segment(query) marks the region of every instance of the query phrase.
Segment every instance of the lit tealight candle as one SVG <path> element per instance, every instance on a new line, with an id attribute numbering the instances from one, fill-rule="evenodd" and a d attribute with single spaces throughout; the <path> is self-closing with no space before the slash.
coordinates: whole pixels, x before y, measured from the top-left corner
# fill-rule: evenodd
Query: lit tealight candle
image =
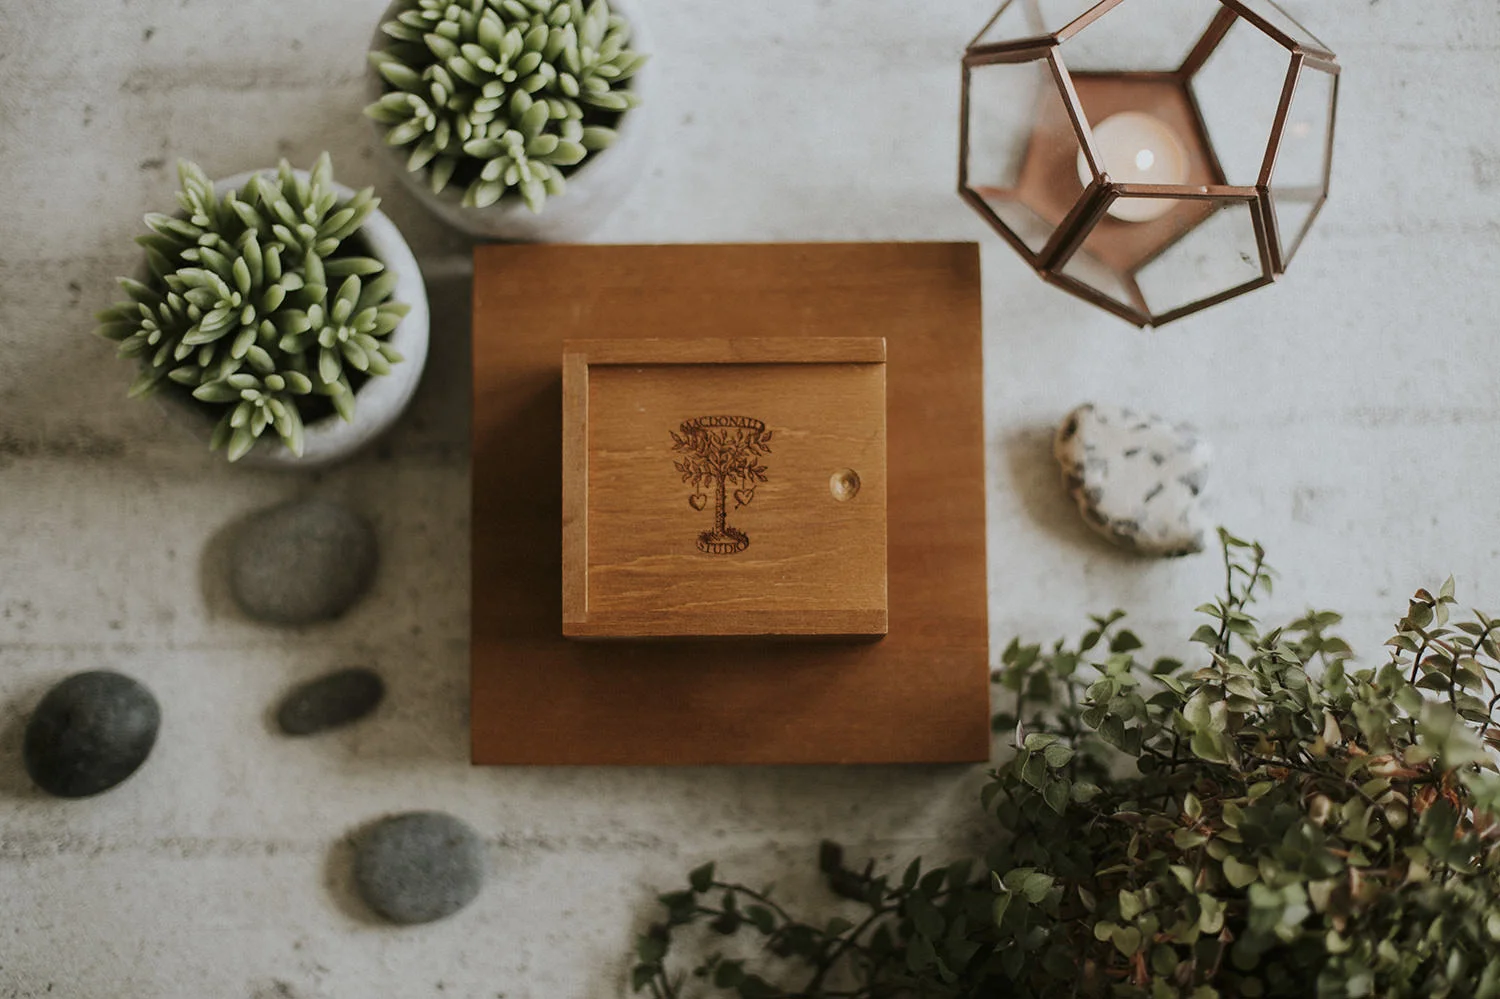
<path id="1" fill-rule="evenodd" d="M 1161 120 L 1144 112 L 1126 111 L 1111 116 L 1092 126 L 1092 131 L 1103 169 L 1114 182 L 1162 185 L 1177 185 L 1187 183 L 1189 162 L 1188 153 L 1179 137 Z M 1158 219 L 1176 207 L 1177 201 L 1161 198 L 1117 198 L 1108 209 L 1108 215 L 1123 221 L 1142 222 Z M 1079 179 L 1086 186 L 1094 179 L 1081 148 L 1077 159 Z"/>

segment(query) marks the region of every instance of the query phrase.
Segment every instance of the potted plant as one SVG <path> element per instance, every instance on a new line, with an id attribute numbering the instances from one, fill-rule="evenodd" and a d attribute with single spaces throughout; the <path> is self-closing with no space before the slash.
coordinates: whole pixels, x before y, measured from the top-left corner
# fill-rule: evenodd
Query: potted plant
<path id="1" fill-rule="evenodd" d="M 1019 706 L 995 717 L 997 731 L 1014 732 L 1017 754 L 993 772 L 981 800 L 1001 828 L 984 860 L 931 865 L 915 859 L 900 873 L 847 865 L 841 847 L 824 843 L 820 864 L 834 892 L 849 901 L 833 919 L 799 918 L 763 892 L 720 878 L 711 863 L 693 870 L 686 888 L 660 896 L 665 915 L 638 940 L 633 987 L 660 999 L 716 994 L 758 999 L 895 999 L 899 997 L 1129 997 L 1135 999 L 1238 997 L 1492 997 L 1500 994 L 1500 734 L 1491 721 L 1500 696 L 1500 620 L 1479 613 L 1457 620 L 1451 579 L 1436 593 L 1418 589 L 1377 667 L 1355 668 L 1349 645 L 1331 633 L 1339 615 L 1312 611 L 1283 626 L 1263 631 L 1249 610 L 1271 581 L 1260 548 L 1223 534 L 1227 586 L 1191 640 L 1203 647 L 1193 663 L 1145 658 L 1119 612 L 1095 619 L 1077 645 L 1010 643 L 996 677 Z M 744 932 L 764 943 L 758 957 L 741 944 L 727 954 L 701 943 Z M 697 960 L 681 961 L 689 928 L 698 928 Z"/>
<path id="2" fill-rule="evenodd" d="M 100 314 L 100 333 L 141 366 L 129 395 L 157 394 L 233 462 L 252 454 L 258 463 L 310 465 L 342 459 L 387 429 L 410 401 L 424 366 L 429 338 L 426 293 L 413 255 L 393 223 L 378 211 L 372 188 L 355 192 L 333 182 L 330 157 L 324 152 L 310 173 L 294 170 L 283 160 L 278 169 L 244 174 L 213 184 L 195 163 L 179 162 L 179 213 L 146 215 L 151 234 L 138 238 L 147 255 L 143 274 L 120 280 L 129 299 Z"/>
<path id="3" fill-rule="evenodd" d="M 407 188 L 447 223 L 478 237 L 568 240 L 587 234 L 623 197 L 644 169 L 647 138 L 639 110 L 649 74 L 642 72 L 648 58 L 632 47 L 644 44 L 645 26 L 633 0 L 490 0 L 396 0 L 388 8 L 369 52 L 371 101 L 367 109 Z"/>

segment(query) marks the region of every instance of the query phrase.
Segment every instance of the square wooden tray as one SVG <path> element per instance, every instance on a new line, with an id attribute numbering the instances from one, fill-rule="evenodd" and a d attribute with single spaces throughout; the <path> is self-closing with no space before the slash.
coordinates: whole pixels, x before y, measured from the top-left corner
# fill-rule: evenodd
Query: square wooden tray
<path id="1" fill-rule="evenodd" d="M 880 338 L 805 338 L 587 340 L 565 342 L 563 357 L 563 633 L 575 637 L 747 636 L 883 636 L 886 632 L 885 341 Z"/>
<path id="2" fill-rule="evenodd" d="M 965 762 L 987 758 L 989 705 L 979 254 L 975 244 L 898 243 L 635 246 L 492 245 L 475 248 L 473 343 L 471 740 L 473 761 L 484 764 L 661 764 Z M 886 344 L 889 634 L 876 642 L 714 639 L 678 641 L 580 642 L 562 635 L 562 352 L 565 339 L 694 338 L 706 335 L 722 339 L 769 337 L 884 337 Z"/>

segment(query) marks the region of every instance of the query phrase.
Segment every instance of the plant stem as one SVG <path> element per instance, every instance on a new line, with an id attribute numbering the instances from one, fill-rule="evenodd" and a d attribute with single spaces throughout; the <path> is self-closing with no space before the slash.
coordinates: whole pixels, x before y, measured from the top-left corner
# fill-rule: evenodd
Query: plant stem
<path id="1" fill-rule="evenodd" d="M 765 894 L 749 888 L 743 884 L 713 881 L 711 888 L 730 891 L 745 895 L 765 905 L 771 909 L 787 923 L 795 922 L 787 912 Z"/>
<path id="2" fill-rule="evenodd" d="M 1424 637 L 1423 642 L 1416 654 L 1413 661 L 1411 674 L 1409 678 L 1409 682 L 1414 685 L 1417 683 L 1419 667 L 1423 657 L 1429 648 L 1430 640 Z"/>
<path id="3" fill-rule="evenodd" d="M 1500 692 L 1497 692 L 1488 703 L 1485 721 L 1481 727 L 1479 733 L 1479 739 L 1484 742 L 1487 731 L 1491 724 L 1496 707 L 1500 704 Z"/>
<path id="4" fill-rule="evenodd" d="M 855 945 L 858 937 L 868 929 L 881 917 L 895 911 L 894 907 L 884 906 L 874 909 L 867 918 L 844 937 L 833 951 L 819 962 L 816 972 L 804 989 L 807 993 L 816 994 L 824 979 L 850 947 Z"/>

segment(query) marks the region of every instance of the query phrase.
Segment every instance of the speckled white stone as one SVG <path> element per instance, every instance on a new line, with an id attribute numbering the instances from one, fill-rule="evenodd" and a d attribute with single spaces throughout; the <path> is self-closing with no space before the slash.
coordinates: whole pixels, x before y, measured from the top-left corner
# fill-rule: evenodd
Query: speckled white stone
<path id="1" fill-rule="evenodd" d="M 1064 483 L 1089 526 L 1118 545 L 1146 556 L 1177 556 L 1203 551 L 1209 525 L 1200 503 L 1212 450 L 1191 426 L 1124 408 L 1086 404 L 1072 411 L 1059 427 L 1053 451 L 1062 468 Z"/>

